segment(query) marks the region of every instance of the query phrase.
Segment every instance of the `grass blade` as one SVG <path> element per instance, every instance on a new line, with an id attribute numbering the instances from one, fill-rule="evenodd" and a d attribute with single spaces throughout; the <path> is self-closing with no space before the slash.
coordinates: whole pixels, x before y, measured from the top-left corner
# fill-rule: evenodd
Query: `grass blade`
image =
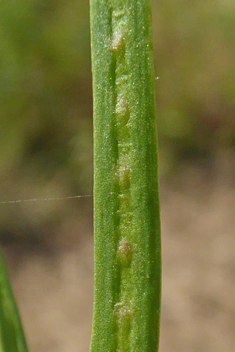
<path id="1" fill-rule="evenodd" d="M 11 285 L 9 279 L 6 267 L 4 261 L 2 253 L 0 251 L 0 352 L 28 352 L 25 337 L 22 326 L 17 306 L 15 300 Z"/>

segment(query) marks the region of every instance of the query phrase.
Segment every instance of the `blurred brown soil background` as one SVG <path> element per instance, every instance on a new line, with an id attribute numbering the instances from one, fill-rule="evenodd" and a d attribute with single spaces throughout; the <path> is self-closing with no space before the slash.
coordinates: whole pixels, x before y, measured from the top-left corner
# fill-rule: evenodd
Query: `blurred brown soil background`
<path id="1" fill-rule="evenodd" d="M 163 294 L 162 299 L 161 352 L 232 352 L 235 345 L 235 258 L 234 254 L 235 242 L 234 230 L 235 226 L 235 175 L 234 155 L 222 157 L 210 170 L 203 165 L 193 164 L 181 167 L 177 174 L 169 180 L 161 180 L 161 190 L 163 265 Z M 10 272 L 22 315 L 30 348 L 34 352 L 88 352 L 91 329 L 92 309 L 93 274 L 92 200 L 88 199 L 78 199 L 72 204 L 64 203 L 63 207 L 69 208 L 69 212 L 65 213 L 59 224 L 54 226 L 53 240 L 45 238 L 41 243 L 32 244 L 15 242 L 5 245 Z"/>
<path id="2" fill-rule="evenodd" d="M 9 270 L 25 328 L 31 352 L 88 352 L 91 328 L 93 291 L 93 251 L 92 198 L 65 199 L 70 196 L 92 194 L 92 105 L 89 30 L 89 2 L 85 0 L 13 0 L 0 2 L 1 23 L 0 28 L 0 210 L 0 241 L 5 250 Z M 235 2 L 230 0 L 172 1 L 153 1 L 154 54 L 156 73 L 157 119 L 160 151 L 161 205 L 163 262 L 163 284 L 161 338 L 160 352 L 230 352 L 235 350 L 235 235 L 235 44 Z M 10 200 L 35 199 L 35 202 L 4 203 Z M 64 198 L 60 200 L 39 200 L 47 198 Z"/>

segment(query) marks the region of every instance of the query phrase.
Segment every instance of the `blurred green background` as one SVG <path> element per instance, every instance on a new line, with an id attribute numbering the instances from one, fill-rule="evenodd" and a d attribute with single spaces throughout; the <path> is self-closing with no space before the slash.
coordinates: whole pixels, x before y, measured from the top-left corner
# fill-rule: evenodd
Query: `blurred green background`
<path id="1" fill-rule="evenodd" d="M 0 134 L 0 176 L 2 181 L 1 200 L 58 196 L 92 193 L 92 104 L 89 31 L 89 14 L 88 1 L 38 0 L 8 0 L 0 3 L 1 22 L 0 27 Z M 235 22 L 235 7 L 233 1 L 163 1 L 153 1 L 155 66 L 156 70 L 157 114 L 160 150 L 160 170 L 162 175 L 173 172 L 177 164 L 189 159 L 212 161 L 220 150 L 235 148 Z"/>
<path id="2" fill-rule="evenodd" d="M 158 118 L 161 152 L 164 159 L 164 165 L 169 168 L 174 161 L 180 162 L 186 158 L 214 158 L 219 151 L 230 148 L 234 150 L 235 142 L 235 59 L 235 6 L 233 1 L 189 1 L 185 0 L 175 1 L 163 1 L 153 1 L 154 9 L 154 23 L 155 55 L 157 76 L 161 77 L 157 83 Z"/>
<path id="3" fill-rule="evenodd" d="M 1 45 L 0 66 L 0 118 L 1 144 L 0 153 L 1 179 L 14 175 L 15 180 L 24 178 L 25 183 L 44 188 L 56 175 L 60 174 L 60 182 L 67 185 L 69 192 L 92 193 L 92 103 L 89 34 L 89 14 L 88 1 L 38 0 L 11 0 L 0 4 L 1 17 L 0 30 Z M 156 70 L 157 110 L 157 114 L 160 145 L 161 169 L 163 173 L 186 158 L 213 158 L 220 149 L 235 148 L 235 62 L 234 58 L 235 50 L 235 7 L 232 1 L 161 1 L 153 1 L 155 66 Z"/>
<path id="4" fill-rule="evenodd" d="M 7 246 L 13 277 L 15 268 L 33 252 L 36 256 L 42 248 L 44 264 L 46 249 L 49 256 L 58 251 L 70 250 L 84 246 L 92 237 L 92 199 L 26 202 L 5 204 L 5 201 L 22 199 L 62 197 L 92 193 L 92 101 L 89 20 L 89 2 L 84 0 L 9 0 L 0 2 L 0 224 L 0 239 Z M 235 139 L 235 2 L 230 0 L 169 1 L 153 0 L 154 51 L 156 78 L 157 119 L 159 136 L 160 174 L 163 181 L 163 199 L 164 195 L 164 180 L 173 178 L 185 164 L 198 165 L 203 169 L 212 170 L 218 159 L 226 155 L 234 155 Z M 53 351 L 52 345 L 56 346 L 55 351 L 83 351 L 87 344 L 80 348 L 60 349 L 56 344 L 40 345 L 32 339 L 33 351 Z M 196 350 L 189 345 L 174 347 L 174 351 L 217 351 L 215 346 L 203 343 Z M 181 184 L 195 176 L 194 169 L 184 175 Z M 222 351 L 232 351 L 223 346 Z M 22 287 L 16 280 L 16 287 Z M 182 206 L 187 207 L 187 202 Z"/>
<path id="5" fill-rule="evenodd" d="M 2 183 L 0 194 L 0 201 L 15 199 L 63 197 L 87 193 L 92 195 L 92 103 L 89 30 L 89 10 L 87 1 L 24 0 L 20 1 L 11 0 L 0 4 L 1 21 L 0 26 L 0 134 L 0 179 Z M 22 233 L 23 238 L 27 233 L 32 238 L 32 231 L 26 231 L 27 227 L 41 226 L 48 222 L 59 221 L 61 207 L 55 202 L 51 202 L 46 205 L 36 204 L 22 204 L 27 207 L 27 212 L 20 206 L 9 206 L 3 205 L 0 217 L 0 226 L 10 222 L 12 230 L 8 230 L 8 237 L 18 231 L 19 225 L 23 226 Z M 30 207 L 32 214 L 27 214 Z"/>

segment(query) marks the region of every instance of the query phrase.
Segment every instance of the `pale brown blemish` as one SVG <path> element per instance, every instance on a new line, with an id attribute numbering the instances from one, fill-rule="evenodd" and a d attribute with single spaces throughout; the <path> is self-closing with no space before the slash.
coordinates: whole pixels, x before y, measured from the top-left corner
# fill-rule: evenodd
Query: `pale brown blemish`
<path id="1" fill-rule="evenodd" d="M 128 101 L 125 96 L 125 90 L 124 93 L 119 94 L 117 97 L 116 106 L 115 110 L 117 118 L 117 125 L 121 127 L 126 127 L 130 119 L 130 114 L 129 105 Z"/>
<path id="2" fill-rule="evenodd" d="M 114 10 L 112 13 L 112 26 L 113 30 L 111 40 L 112 44 L 111 45 L 111 50 L 118 52 L 119 51 L 123 49 L 125 49 L 125 35 L 127 31 L 127 29 L 125 17 L 125 12 L 122 10 Z"/>
<path id="3" fill-rule="evenodd" d="M 123 74 L 117 78 L 116 81 L 116 85 L 119 86 L 126 85 L 128 82 L 130 78 L 131 77 L 127 74 Z"/>
<path id="4" fill-rule="evenodd" d="M 124 237 L 120 240 L 117 252 L 117 255 L 121 265 L 126 267 L 130 265 L 132 257 L 132 247 L 130 242 Z"/>
<path id="5" fill-rule="evenodd" d="M 113 37 L 111 43 L 111 50 L 115 52 L 121 51 L 121 50 L 125 48 L 125 42 L 124 33 L 121 32 L 123 31 L 115 30 L 113 34 Z"/>
<path id="6" fill-rule="evenodd" d="M 124 166 L 120 166 L 118 170 L 119 184 L 119 185 L 122 189 L 126 189 L 130 187 L 130 182 L 132 171 L 130 167 L 126 165 L 122 165 Z"/>
<path id="7" fill-rule="evenodd" d="M 123 304 L 122 302 L 117 302 L 114 307 L 114 313 L 117 314 L 119 313 L 119 311 Z"/>
<path id="8" fill-rule="evenodd" d="M 124 116 L 129 115 L 129 108 L 128 104 L 129 105 L 127 100 L 122 96 L 124 95 L 119 95 L 117 99 L 116 108 L 116 113 L 122 117 L 126 117 Z"/>
<path id="9" fill-rule="evenodd" d="M 118 319 L 118 321 L 122 323 L 130 319 L 130 315 L 131 311 L 129 306 L 125 305 L 124 302 L 119 302 L 115 304 L 114 309 L 114 313 Z"/>
<path id="10" fill-rule="evenodd" d="M 128 322 L 130 319 L 130 315 L 131 311 L 129 307 L 127 306 L 122 306 L 119 311 L 119 321 L 122 322 Z"/>
<path id="11" fill-rule="evenodd" d="M 112 15 L 112 17 L 116 20 L 123 18 L 125 15 L 125 11 L 123 10 L 113 10 Z"/>

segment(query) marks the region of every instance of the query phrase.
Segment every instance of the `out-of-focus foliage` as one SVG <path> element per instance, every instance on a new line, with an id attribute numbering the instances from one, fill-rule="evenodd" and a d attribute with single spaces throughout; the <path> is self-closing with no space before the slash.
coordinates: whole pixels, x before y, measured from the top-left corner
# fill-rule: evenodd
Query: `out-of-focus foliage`
<path id="1" fill-rule="evenodd" d="M 192 1 L 183 0 L 177 1 L 170 0 L 166 1 L 153 1 L 154 13 L 153 12 L 154 24 L 155 54 L 157 75 L 160 79 L 156 81 L 157 87 L 157 101 L 161 150 L 164 160 L 164 165 L 171 165 L 174 159 L 178 161 L 183 157 L 213 157 L 219 149 L 234 148 L 235 144 L 235 10 L 235 3 L 229 0 L 225 1 L 220 0 Z"/>
<path id="2" fill-rule="evenodd" d="M 59 196 L 92 192 L 92 113 L 89 26 L 89 2 L 85 0 L 9 0 L 0 2 L 1 19 L 0 24 L 0 158 L 1 200 L 24 198 Z M 160 142 L 161 170 L 168 171 L 184 158 L 213 158 L 219 149 L 235 148 L 235 136 L 235 3 L 231 0 L 170 1 L 153 0 L 153 7 L 155 60 L 156 65 L 157 111 Z M 12 210 L 0 212 L 0 222 L 7 222 L 14 217 L 16 223 L 29 221 L 37 226 L 53 218 L 52 214 L 60 208 L 57 202 L 42 209 L 38 206 L 34 212 L 32 207 L 26 217 L 24 210 Z"/>
<path id="3" fill-rule="evenodd" d="M 89 25 L 89 5 L 87 1 L 41 0 L 10 0 L 0 2 L 1 19 L 0 24 L 0 176 L 1 184 L 0 201 L 14 199 L 60 197 L 92 192 L 92 112 Z M 1 225 L 0 236 L 4 238 L 17 232 L 22 237 L 28 234 L 33 237 L 32 228 L 41 233 L 40 225 L 48 228 L 47 223 L 56 223 L 60 221 L 63 204 L 59 202 L 39 202 L 34 204 L 23 203 L 15 206 L 1 205 L 0 220 Z"/>
<path id="4" fill-rule="evenodd" d="M 91 156 L 91 136 L 89 137 L 90 145 L 88 149 L 82 133 L 86 129 L 90 131 L 91 117 L 90 60 L 89 47 L 89 12 L 85 2 L 80 1 L 28 0 L 9 0 L 0 4 L 1 19 L 0 30 L 1 45 L 0 58 L 0 76 L 1 150 L 0 154 L 2 173 L 7 169 L 27 165 L 33 173 L 43 173 L 45 177 L 60 169 L 67 169 L 72 164 L 78 162 L 80 152 L 84 154 L 84 148 Z M 70 155 L 75 143 L 70 140 L 76 136 L 80 139 L 75 162 Z M 84 167 L 84 155 L 80 166 Z M 79 172 L 77 172 L 77 182 L 79 178 Z"/>

